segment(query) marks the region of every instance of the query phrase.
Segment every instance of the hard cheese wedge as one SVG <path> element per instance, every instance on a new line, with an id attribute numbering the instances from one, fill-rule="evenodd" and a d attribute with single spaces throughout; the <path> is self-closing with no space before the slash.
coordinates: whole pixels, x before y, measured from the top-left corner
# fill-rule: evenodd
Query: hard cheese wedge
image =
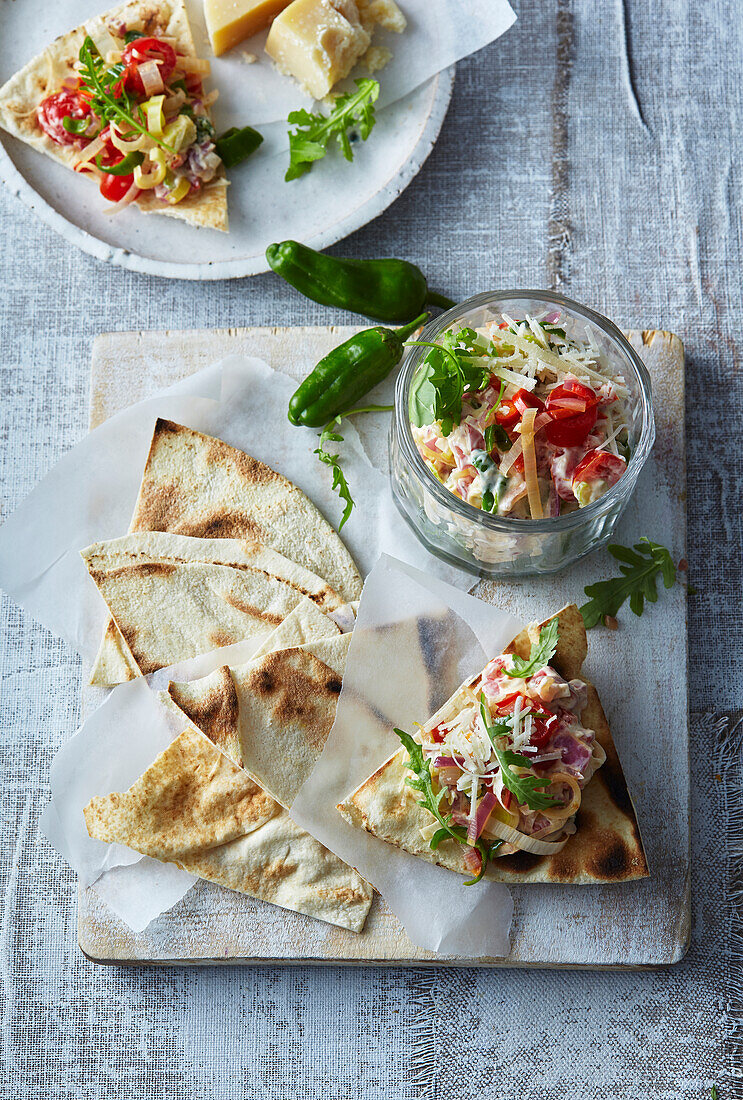
<path id="1" fill-rule="evenodd" d="M 281 71 L 293 77 L 315 99 L 324 99 L 336 82 L 345 77 L 370 45 L 370 34 L 362 25 L 358 9 L 353 0 L 294 0 L 273 22 L 265 47 L 266 51 Z"/>
<path id="2" fill-rule="evenodd" d="M 207 30 L 214 53 L 219 56 L 240 42 L 266 28 L 271 22 L 288 4 L 290 0 L 204 0 L 204 12 Z"/>

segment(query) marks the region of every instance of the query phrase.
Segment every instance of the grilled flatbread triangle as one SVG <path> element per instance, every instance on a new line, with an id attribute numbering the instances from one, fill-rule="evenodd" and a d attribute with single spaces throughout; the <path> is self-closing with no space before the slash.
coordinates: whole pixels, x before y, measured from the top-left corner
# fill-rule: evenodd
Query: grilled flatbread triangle
<path id="1" fill-rule="evenodd" d="M 332 611 L 344 602 L 322 579 L 259 543 L 229 539 L 204 539 L 159 532 L 140 532 L 89 547 L 81 552 L 91 576 L 109 607 L 121 636 L 140 674 L 146 674 L 165 666 L 238 641 L 251 640 L 260 645 L 301 601 L 308 597 L 321 609 Z"/>
<path id="2" fill-rule="evenodd" d="M 347 634 L 310 641 L 294 648 L 275 651 L 231 669 L 225 665 L 208 676 L 189 683 L 170 683 L 168 690 L 171 698 L 184 713 L 283 806 L 289 807 L 319 758 L 333 723 L 351 635 Z"/>
<path id="3" fill-rule="evenodd" d="M 69 168 L 73 168 L 79 152 L 73 145 L 61 145 L 49 138 L 38 124 L 36 110 L 45 97 L 60 90 L 64 80 L 76 78 L 74 66 L 86 35 L 102 28 L 114 33 L 123 25 L 130 30 L 137 30 L 148 36 L 174 38 L 177 53 L 190 57 L 197 56 L 183 0 L 132 0 L 88 21 L 83 25 L 59 37 L 39 55 L 31 60 L 0 89 L 0 125 L 15 137 Z M 182 220 L 195 226 L 227 231 L 227 183 L 223 173 L 173 206 L 158 200 L 152 192 L 142 191 L 135 202 L 144 213 L 160 214 Z M 80 182 L 77 186 L 90 187 L 89 183 Z"/>
<path id="4" fill-rule="evenodd" d="M 357 932 L 362 930 L 372 899 L 372 889 L 361 876 L 293 822 L 286 811 L 276 803 L 191 723 L 127 791 L 93 798 L 83 811 L 90 836 L 108 843 L 120 843 L 154 859 L 173 863 L 197 876 L 251 896 Z"/>
<path id="5" fill-rule="evenodd" d="M 523 851 L 490 860 L 484 878 L 510 883 L 560 883 L 581 884 L 619 882 L 648 876 L 648 870 L 636 816 L 612 736 L 595 688 L 587 683 L 588 701 L 580 716 L 584 725 L 595 731 L 596 740 L 606 754 L 606 761 L 585 786 L 576 819 L 577 832 L 559 853 L 546 856 Z M 337 807 L 347 822 L 426 860 L 471 877 L 472 871 L 463 860 L 464 847 L 454 840 L 444 841 L 433 851 L 419 831 L 430 829 L 434 817 L 416 803 L 417 794 L 404 784 L 411 774 L 404 764 L 408 754 L 402 747 Z M 559 645 L 550 663 L 567 681 L 578 676 L 587 651 L 585 628 L 578 609 L 573 604 L 559 613 Z M 482 673 L 464 684 L 438 714 L 452 714 L 463 706 L 463 687 L 478 693 Z M 523 630 L 504 652 L 529 657 L 531 644 L 529 633 Z"/>
<path id="6" fill-rule="evenodd" d="M 360 575 L 342 540 L 307 497 L 296 486 L 264 464 L 220 440 L 167 420 L 157 419 L 131 526 L 131 532 L 156 531 L 206 538 L 250 539 L 260 542 L 321 577 L 345 601 L 358 600 L 362 587 Z M 91 684 L 106 686 L 133 678 L 139 673 L 112 619 L 106 629 L 91 677 Z"/>

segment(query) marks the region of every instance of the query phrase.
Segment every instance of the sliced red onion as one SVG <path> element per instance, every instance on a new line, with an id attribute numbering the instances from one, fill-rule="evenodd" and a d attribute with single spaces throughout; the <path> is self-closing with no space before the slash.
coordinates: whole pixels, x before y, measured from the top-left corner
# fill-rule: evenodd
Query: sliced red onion
<path id="1" fill-rule="evenodd" d="M 479 838 L 497 802 L 496 796 L 488 789 L 481 800 L 476 810 L 474 818 L 469 821 L 468 826 L 468 840 L 472 843 L 476 842 Z"/>
<path id="2" fill-rule="evenodd" d="M 463 851 L 463 858 L 465 865 L 469 871 L 476 875 L 479 874 L 482 867 L 482 855 L 477 849 L 469 845 L 465 845 Z"/>

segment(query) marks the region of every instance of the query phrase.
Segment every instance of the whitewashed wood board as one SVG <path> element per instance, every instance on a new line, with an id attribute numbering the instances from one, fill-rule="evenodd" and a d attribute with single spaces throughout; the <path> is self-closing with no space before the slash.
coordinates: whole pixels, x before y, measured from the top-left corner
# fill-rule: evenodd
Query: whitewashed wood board
<path id="1" fill-rule="evenodd" d="M 688 945 L 690 927 L 689 782 L 685 588 L 679 583 L 639 620 L 624 610 L 619 631 L 592 630 L 586 672 L 600 690 L 637 809 L 651 871 L 650 879 L 635 883 L 591 887 L 527 886 L 513 888 L 515 907 L 511 954 L 505 959 L 441 956 L 415 947 L 380 898 L 376 896 L 364 933 L 357 935 L 202 882 L 139 935 L 114 918 L 92 888 L 79 891 L 78 940 L 85 955 L 99 962 L 139 964 L 270 963 L 624 968 L 666 965 L 682 959 Z M 355 330 L 343 326 L 106 334 L 94 341 L 89 424 L 93 428 L 125 405 L 144 398 L 230 353 L 259 355 L 273 367 L 299 379 L 327 351 Z M 682 343 L 670 333 L 645 331 L 627 334 L 647 364 L 653 381 L 657 436 L 654 452 L 616 534 L 626 544 L 644 534 L 668 546 L 677 560 L 685 555 L 685 518 L 684 359 Z M 584 586 L 615 569 L 603 550 L 556 577 L 479 584 L 476 593 L 527 620 L 541 618 L 571 599 L 582 603 Z M 365 436 L 368 451 L 379 458 L 385 444 L 382 430 L 372 425 Z"/>

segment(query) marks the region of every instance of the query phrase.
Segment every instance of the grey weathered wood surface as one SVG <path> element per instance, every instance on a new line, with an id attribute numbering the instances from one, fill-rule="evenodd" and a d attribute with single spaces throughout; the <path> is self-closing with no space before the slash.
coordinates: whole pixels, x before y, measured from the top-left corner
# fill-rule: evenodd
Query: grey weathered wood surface
<path id="1" fill-rule="evenodd" d="M 79 721 L 81 669 L 73 654 L 1 597 L 0 714 L 3 777 L 0 916 L 2 1100 L 153 1100 L 225 1100 L 248 1095 L 266 1100 L 469 1098 L 556 1100 L 568 1095 L 605 1100 L 699 1100 L 716 1080 L 722 1100 L 741 1091 L 741 907 L 732 900 L 740 874 L 740 767 L 705 714 L 735 715 L 741 710 L 741 561 L 743 452 L 731 431 L 743 414 L 741 163 L 740 97 L 743 80 L 743 23 L 728 0 L 606 0 L 513 0 L 520 20 L 500 42 L 459 65 L 452 104 L 436 148 L 413 184 L 384 215 L 332 251 L 342 255 L 402 255 L 420 264 L 437 288 L 459 298 L 490 286 L 553 286 L 629 325 L 643 324 L 678 332 L 687 350 L 690 576 L 697 592 L 689 600 L 690 701 L 692 712 L 692 941 L 685 960 L 665 973 L 603 973 L 267 968 L 164 970 L 95 967 L 77 949 L 75 878 L 36 833 L 51 758 Z M 343 323 L 343 316 L 305 301 L 273 277 L 200 287 L 129 275 L 72 252 L 12 197 L 0 191 L 0 509 L 6 514 L 86 430 L 91 339 L 103 330 Z"/>
<path id="2" fill-rule="evenodd" d="M 138 935 L 116 920 L 92 888 L 79 893 L 78 942 L 88 957 L 99 961 L 199 963 L 216 961 L 425 965 L 635 967 L 676 963 L 686 951 L 690 926 L 688 805 L 689 797 L 685 593 L 679 586 L 655 611 L 652 628 L 648 620 L 615 633 L 592 632 L 588 666 L 614 724 L 614 736 L 626 756 L 628 782 L 636 800 L 652 874 L 648 881 L 621 886 L 581 887 L 522 886 L 513 890 L 515 907 L 511 954 L 505 959 L 442 957 L 414 946 L 381 898 L 376 896 L 364 932 L 359 936 L 204 883 L 197 884 L 176 906 Z M 346 327 L 278 327 L 226 330 L 103 334 L 93 344 L 89 427 L 94 428 L 114 412 L 230 354 L 258 355 L 275 368 L 299 380 L 330 349 L 355 331 Z M 658 446 L 623 522 L 624 531 L 652 529 L 678 558 L 685 554 L 684 362 L 681 341 L 666 332 L 636 332 L 629 336 L 646 361 L 653 383 Z M 561 576 L 481 586 L 481 595 L 523 619 L 542 618 L 572 598 L 580 598 L 582 587 L 601 573 L 590 558 Z M 677 641 L 658 655 L 658 669 L 650 674 L 654 632 L 660 629 Z M 644 749 L 648 728 L 656 729 L 654 761 L 648 762 Z M 642 696 L 626 688 L 633 683 L 643 684 Z M 369 448 L 380 442 L 369 433 Z"/>

